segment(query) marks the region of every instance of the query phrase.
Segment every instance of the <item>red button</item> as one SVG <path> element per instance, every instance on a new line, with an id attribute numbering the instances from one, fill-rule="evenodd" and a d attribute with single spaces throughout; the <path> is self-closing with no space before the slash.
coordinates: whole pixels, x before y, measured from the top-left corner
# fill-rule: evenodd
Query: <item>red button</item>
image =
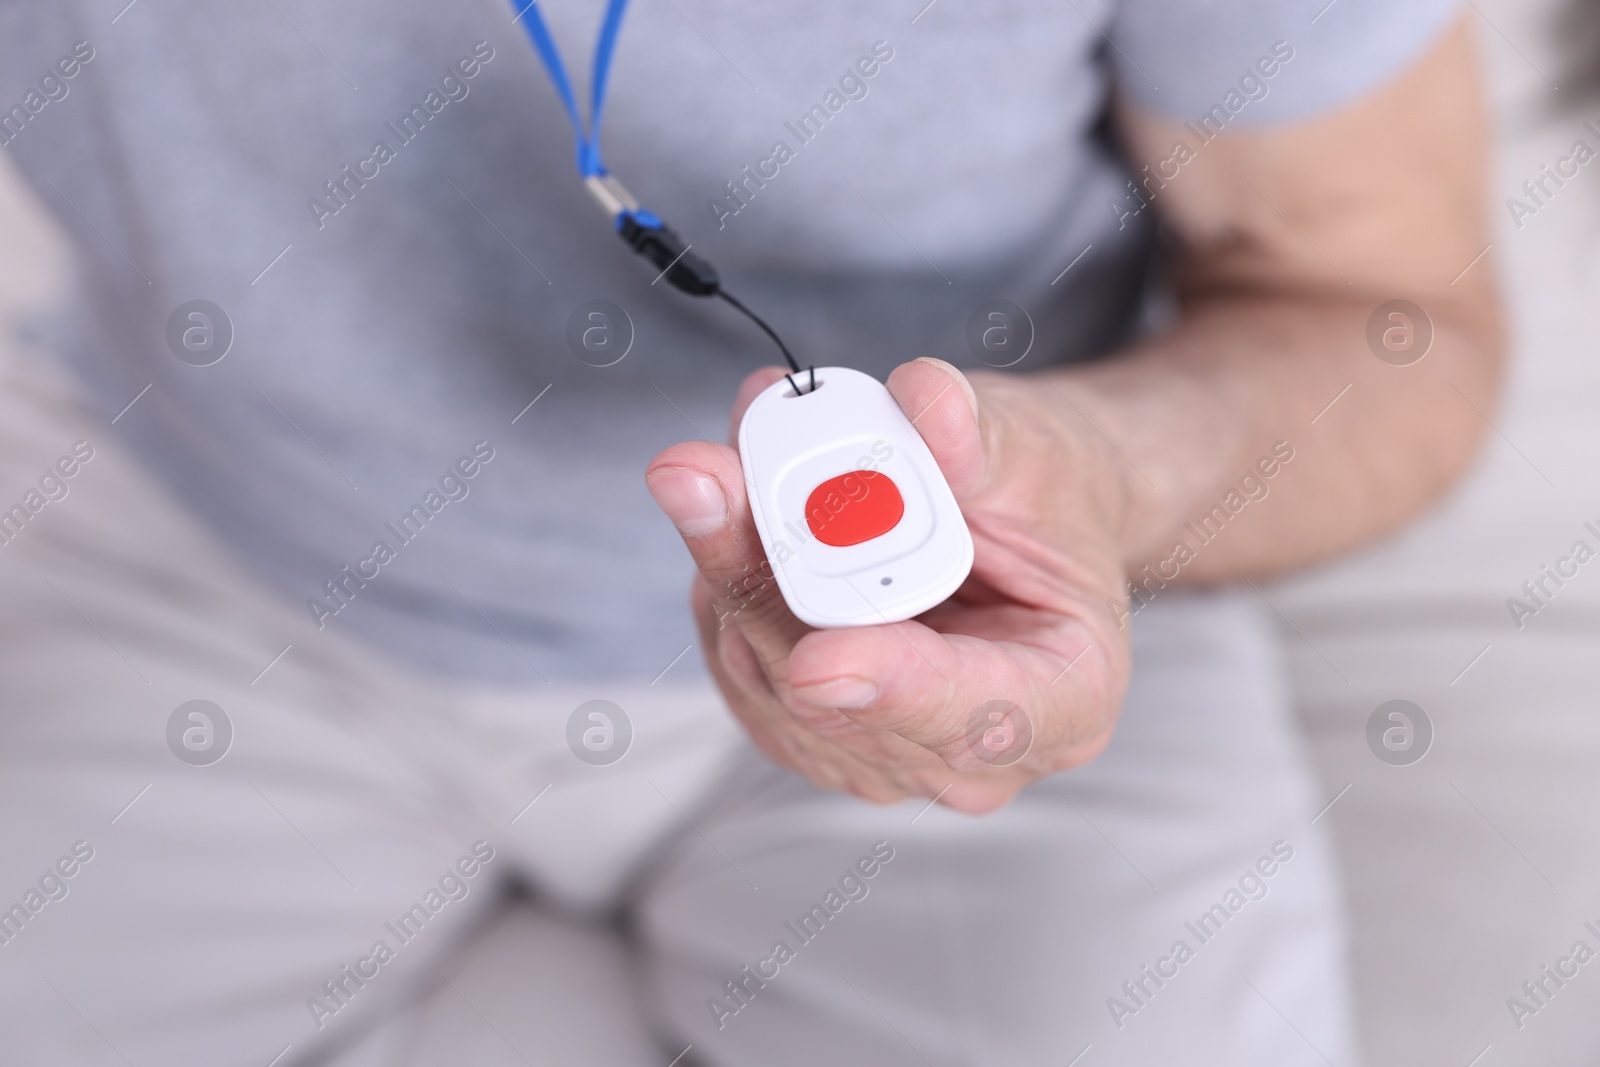
<path id="1" fill-rule="evenodd" d="M 813 490 L 806 501 L 805 512 L 808 527 L 818 540 L 830 546 L 845 547 L 871 540 L 892 530 L 904 515 L 904 502 L 898 487 L 888 475 L 876 471 L 856 470 L 827 480 Z"/>

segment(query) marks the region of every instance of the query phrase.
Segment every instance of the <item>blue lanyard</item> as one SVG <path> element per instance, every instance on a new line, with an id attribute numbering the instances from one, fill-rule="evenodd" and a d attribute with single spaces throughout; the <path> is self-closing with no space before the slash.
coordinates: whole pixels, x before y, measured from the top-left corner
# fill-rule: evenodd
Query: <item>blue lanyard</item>
<path id="1" fill-rule="evenodd" d="M 643 209 L 609 173 L 604 164 L 600 144 L 601 123 L 611 62 L 628 0 L 609 0 L 595 48 L 592 72 L 590 115 L 587 127 L 580 116 L 575 93 L 559 50 L 539 10 L 538 0 L 520 6 L 520 0 L 511 1 L 564 106 L 575 133 L 577 169 L 590 191 L 614 217 L 619 230 L 627 218 L 633 218 L 643 229 L 661 229 L 661 221 L 652 213 Z"/>
<path id="2" fill-rule="evenodd" d="M 533 0 L 519 11 L 519 15 L 564 105 L 576 134 L 577 166 L 581 177 L 606 175 L 599 144 L 599 135 L 608 74 L 627 0 L 610 0 L 595 48 L 590 123 L 586 130 L 579 114 L 575 96 L 561 56 L 552 36 L 539 11 L 537 0 Z"/>
<path id="3" fill-rule="evenodd" d="M 538 0 L 510 0 L 567 111 L 576 139 L 576 167 L 588 191 L 612 217 L 617 232 L 633 250 L 661 269 L 668 283 L 691 296 L 717 296 L 751 319 L 778 346 L 794 375 L 802 371 L 797 361 L 767 323 L 722 288 L 716 269 L 696 253 L 655 214 L 643 208 L 605 168 L 600 147 L 601 121 L 610 66 L 628 0 L 609 0 L 596 44 L 592 72 L 590 119 L 585 127 L 561 54 L 538 8 Z M 793 377 L 789 378 L 798 396 L 802 391 Z M 810 385 L 815 390 L 814 367 Z"/>

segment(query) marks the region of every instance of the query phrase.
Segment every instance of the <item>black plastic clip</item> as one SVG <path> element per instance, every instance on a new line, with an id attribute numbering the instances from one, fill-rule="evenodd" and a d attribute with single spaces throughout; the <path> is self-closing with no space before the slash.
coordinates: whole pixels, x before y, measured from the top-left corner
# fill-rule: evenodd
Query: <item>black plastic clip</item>
<path id="1" fill-rule="evenodd" d="M 720 289 L 720 279 L 716 270 L 709 262 L 695 254 L 673 230 L 663 224 L 659 226 L 642 225 L 632 213 L 623 215 L 618 232 L 630 247 L 662 271 L 666 280 L 674 287 L 693 296 L 706 297 L 716 295 Z"/>

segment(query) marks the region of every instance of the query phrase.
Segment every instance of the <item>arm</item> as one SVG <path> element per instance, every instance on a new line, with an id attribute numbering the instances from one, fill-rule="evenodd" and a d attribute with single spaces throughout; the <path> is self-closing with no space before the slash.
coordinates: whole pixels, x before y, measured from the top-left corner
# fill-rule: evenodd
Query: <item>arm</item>
<path id="1" fill-rule="evenodd" d="M 1459 26 L 1413 69 L 1363 102 L 1316 122 L 1216 139 L 1154 201 L 1179 234 L 1181 315 L 1169 333 L 1099 364 L 1032 375 L 963 374 L 941 361 L 918 360 L 897 368 L 887 384 L 938 460 L 972 530 L 977 553 L 972 578 L 952 600 L 908 623 L 812 632 L 789 613 L 766 569 L 735 451 L 701 442 L 672 446 L 646 472 L 652 493 L 680 530 L 701 572 L 692 594 L 709 665 L 732 709 L 766 753 L 822 785 L 883 802 L 921 794 L 966 811 L 992 810 L 1036 777 L 1089 762 L 1108 744 L 1125 694 L 1130 661 L 1124 581 L 1168 559 L 1186 524 L 1219 503 L 1281 439 L 1296 457 L 1271 480 L 1272 500 L 1244 507 L 1169 580 L 1197 584 L 1281 572 L 1350 548 L 1411 516 L 1465 469 L 1498 378 L 1499 340 L 1486 258 L 1462 273 L 1487 243 L 1480 220 L 1483 122 L 1468 37 Z M 1367 317 L 1380 302 L 1405 297 L 1426 308 L 1437 333 L 1429 356 L 1406 368 L 1380 362 L 1365 343 Z M 1018 761 L 995 761 L 968 744 L 975 714 L 997 702 L 1020 709 L 1034 740 Z M 1168 155 L 1174 131 L 1149 118 L 1124 112 L 1120 127 L 1137 161 Z M 748 379 L 733 417 L 778 375 L 774 369 Z"/>
<path id="2" fill-rule="evenodd" d="M 1223 137 L 1205 146 L 1152 200 L 1179 237 L 1182 316 L 1173 332 L 1103 365 L 1051 375 L 1077 410 L 1063 404 L 1059 417 L 1087 418 L 1119 447 L 1130 465 L 1121 530 L 1130 576 L 1169 559 L 1186 523 L 1210 511 L 1279 440 L 1294 448 L 1294 461 L 1270 483 L 1273 504 L 1247 506 L 1179 572 L 1177 583 L 1210 583 L 1287 571 L 1348 550 L 1412 516 L 1460 476 L 1484 431 L 1499 379 L 1501 344 L 1489 255 L 1465 269 L 1490 244 L 1484 217 L 1485 122 L 1467 26 L 1462 22 L 1424 60 L 1376 94 L 1319 122 Z M 1430 354 L 1414 365 L 1397 367 L 1377 360 L 1365 341 L 1367 318 L 1378 305 L 1401 297 L 1425 309 L 1435 332 Z M 1119 125 L 1136 167 L 1169 156 L 1182 131 L 1158 119 L 1124 112 Z"/>

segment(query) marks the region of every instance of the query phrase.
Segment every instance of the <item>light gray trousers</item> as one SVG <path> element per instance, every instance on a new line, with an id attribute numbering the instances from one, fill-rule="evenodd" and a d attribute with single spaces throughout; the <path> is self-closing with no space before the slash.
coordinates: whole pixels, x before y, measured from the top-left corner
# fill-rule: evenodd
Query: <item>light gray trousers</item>
<path id="1" fill-rule="evenodd" d="M 45 371 L 13 369 L 0 392 L 0 507 L 19 500 L 81 440 L 93 451 L 0 547 L 0 910 L 0 1061 L 21 1065 L 547 1064 L 690 1065 L 1315 1065 L 1354 1066 L 1337 876 L 1314 813 L 1325 804 L 1292 734 L 1272 638 L 1248 595 L 1161 596 L 1135 618 L 1136 676 L 1115 742 L 1094 765 L 1037 784 L 1001 813 L 975 819 L 917 802 L 881 808 L 818 790 L 756 756 L 711 691 L 671 683 L 492 690 L 423 676 L 350 641 L 262 587 L 119 446 L 118 428 L 80 409 Z M 578 758 L 567 720 L 588 699 L 612 700 L 633 727 L 626 756 L 605 766 Z"/>

